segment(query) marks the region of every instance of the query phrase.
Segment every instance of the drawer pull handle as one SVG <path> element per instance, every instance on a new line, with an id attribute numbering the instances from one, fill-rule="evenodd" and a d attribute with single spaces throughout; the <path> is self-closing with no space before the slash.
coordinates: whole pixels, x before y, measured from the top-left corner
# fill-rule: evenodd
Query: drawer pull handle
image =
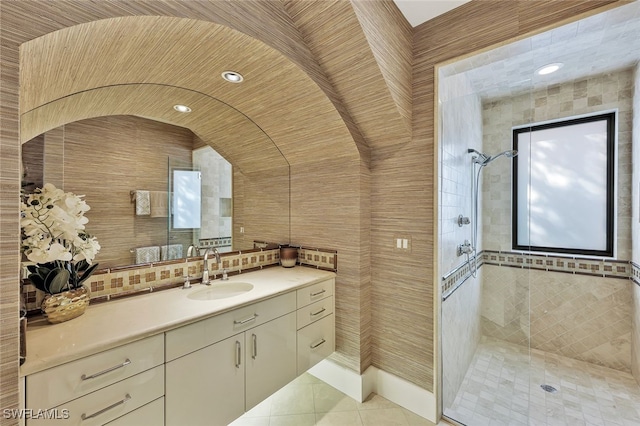
<path id="1" fill-rule="evenodd" d="M 326 311 L 326 309 L 324 308 L 320 309 L 319 311 L 310 313 L 311 316 L 315 316 L 320 314 Z"/>
<path id="2" fill-rule="evenodd" d="M 82 421 L 94 418 L 106 412 L 119 406 L 124 404 L 131 399 L 131 396 L 127 393 L 123 399 L 113 404 L 94 413 L 90 415 L 86 415 L 84 412 L 81 416 Z"/>
<path id="3" fill-rule="evenodd" d="M 103 375 L 113 371 L 131 364 L 131 360 L 127 358 L 124 362 L 118 365 L 109 368 L 94 374 L 88 376 L 84 374 L 81 376 L 81 380 L 86 380 L 96 378 Z"/>
<path id="4" fill-rule="evenodd" d="M 234 320 L 234 324 L 236 325 L 240 325 L 245 324 L 256 319 L 258 316 L 258 314 L 252 314 L 254 315 L 243 320 Z"/>
<path id="5" fill-rule="evenodd" d="M 236 341 L 236 361 L 235 366 L 236 368 L 240 368 L 241 364 L 241 345 L 239 341 Z"/>
<path id="6" fill-rule="evenodd" d="M 323 289 L 319 291 L 314 293 L 310 293 L 310 296 L 313 297 L 318 296 L 326 292 L 326 289 Z"/>
<path id="7" fill-rule="evenodd" d="M 310 345 L 310 348 L 313 349 L 314 349 L 320 346 L 326 342 L 326 340 L 322 338 L 321 340 L 316 343 Z"/>
<path id="8" fill-rule="evenodd" d="M 257 355 L 257 336 L 254 334 L 252 334 L 253 345 L 252 358 L 252 359 L 256 359 Z"/>

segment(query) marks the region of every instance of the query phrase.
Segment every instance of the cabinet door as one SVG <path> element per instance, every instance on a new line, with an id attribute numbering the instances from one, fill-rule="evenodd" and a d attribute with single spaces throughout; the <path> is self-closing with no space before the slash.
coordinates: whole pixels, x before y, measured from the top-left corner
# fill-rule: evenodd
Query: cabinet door
<path id="1" fill-rule="evenodd" d="M 204 425 L 208 426 L 227 425 L 244 413 L 244 380 L 245 376 L 244 353 L 244 334 L 239 334 L 172 361 L 166 364 L 166 387 L 165 391 L 166 411 L 166 425 L 191 426 Z"/>
<path id="2" fill-rule="evenodd" d="M 271 395 L 296 377 L 296 314 L 293 312 L 245 332 L 246 358 L 246 404 L 245 408 L 247 411 Z"/>
<path id="3" fill-rule="evenodd" d="M 302 374 L 316 364 L 330 355 L 335 349 L 335 322 L 333 313 L 305 327 L 298 331 L 297 344 L 298 345 L 297 352 L 297 373 Z"/>

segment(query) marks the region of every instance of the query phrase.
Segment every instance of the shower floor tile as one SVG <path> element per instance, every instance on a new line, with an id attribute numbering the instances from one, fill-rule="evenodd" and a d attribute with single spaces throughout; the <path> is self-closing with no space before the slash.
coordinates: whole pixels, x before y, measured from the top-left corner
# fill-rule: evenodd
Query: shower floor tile
<path id="1" fill-rule="evenodd" d="M 444 414 L 448 417 L 470 426 L 483 425 L 525 425 L 556 426 L 593 425 L 640 426 L 640 387 L 631 374 L 560 356 L 520 346 L 493 338 L 483 337 L 462 383 L 452 407 L 445 407 Z M 557 391 L 551 394 L 540 387 L 544 384 L 552 386 Z"/>

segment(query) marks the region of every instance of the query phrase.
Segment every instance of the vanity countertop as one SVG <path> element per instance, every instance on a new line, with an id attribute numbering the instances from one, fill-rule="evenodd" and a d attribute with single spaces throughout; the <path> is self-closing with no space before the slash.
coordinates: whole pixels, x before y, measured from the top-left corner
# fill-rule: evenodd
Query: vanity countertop
<path id="1" fill-rule="evenodd" d="M 203 301 L 188 299 L 188 295 L 204 287 L 202 284 L 193 284 L 192 288 L 187 290 L 176 288 L 89 306 L 83 315 L 72 320 L 58 324 L 43 323 L 28 326 L 26 335 L 27 339 L 27 360 L 20 368 L 20 375 L 25 376 L 114 347 L 167 331 L 215 315 L 231 310 L 335 277 L 335 273 L 301 266 L 293 268 L 275 267 L 232 276 L 227 282 L 247 282 L 255 285 L 252 290 L 244 294 L 224 299 Z M 220 282 L 216 280 L 213 285 Z"/>

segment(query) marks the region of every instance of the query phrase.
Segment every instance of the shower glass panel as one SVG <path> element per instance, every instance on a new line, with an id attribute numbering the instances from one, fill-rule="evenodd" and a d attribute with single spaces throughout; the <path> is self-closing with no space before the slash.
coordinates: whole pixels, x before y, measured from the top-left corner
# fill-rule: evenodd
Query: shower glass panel
<path id="1" fill-rule="evenodd" d="M 530 408 L 530 338 L 529 271 L 523 255 L 516 259 L 511 251 L 511 219 L 510 212 L 512 163 L 518 154 L 512 147 L 511 134 L 515 110 L 522 119 L 522 110 L 532 110 L 533 100 L 529 90 L 518 94 L 516 101 L 489 98 L 474 86 L 474 76 L 464 71 L 466 66 L 458 63 L 455 68 L 440 67 L 439 73 L 439 214 L 439 258 L 441 310 L 442 407 L 444 416 L 459 423 L 470 425 L 495 423 L 510 418 L 506 424 L 527 424 Z M 492 90 L 512 91 L 509 87 L 500 87 L 501 81 Z"/>
<path id="2" fill-rule="evenodd" d="M 640 105 L 640 2 L 633 2 L 438 68 L 439 252 L 441 396 L 443 416 L 461 424 L 557 425 L 600 424 L 640 425 L 640 252 L 636 236 L 640 230 L 640 209 L 631 194 L 639 188 L 639 157 Z M 601 132 L 588 131 L 579 138 L 569 131 L 569 138 L 533 140 L 534 131 L 564 120 L 614 113 L 613 147 L 602 150 Z M 578 193 L 596 203 L 569 215 L 560 202 L 541 203 L 541 198 L 565 200 Z M 518 173 L 519 217 L 512 217 L 514 165 L 518 166 Z M 595 232 L 576 231 L 575 224 L 561 225 L 572 216 Z M 552 74 L 537 73 L 545 64 L 562 62 Z M 601 182 L 605 182 L 612 201 L 603 202 Z M 514 223 L 518 223 L 518 239 L 513 239 Z M 541 143 L 554 150 L 540 150 Z M 513 144 L 513 134 L 519 138 L 517 146 Z M 574 249 L 576 240 L 584 250 Z"/>

